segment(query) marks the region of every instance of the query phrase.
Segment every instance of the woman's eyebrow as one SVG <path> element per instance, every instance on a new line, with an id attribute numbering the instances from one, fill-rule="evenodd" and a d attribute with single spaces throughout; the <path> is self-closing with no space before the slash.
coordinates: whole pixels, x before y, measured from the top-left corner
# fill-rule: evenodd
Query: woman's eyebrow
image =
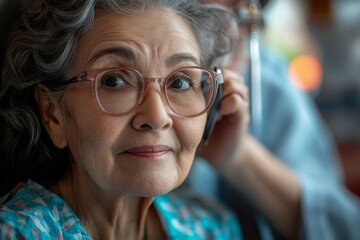
<path id="1" fill-rule="evenodd" d="M 197 58 L 193 55 L 189 53 L 177 53 L 173 54 L 169 57 L 166 60 L 166 65 L 170 67 L 171 66 L 175 66 L 175 65 L 187 62 L 191 62 L 195 64 L 197 66 L 201 65 L 200 64 Z"/>
<path id="2" fill-rule="evenodd" d="M 107 55 L 115 55 L 127 60 L 128 61 L 136 62 L 136 55 L 131 49 L 124 47 L 114 47 L 110 48 L 102 49 L 95 53 L 95 55 L 91 57 L 89 63 L 92 64 L 98 60 L 99 59 Z M 166 59 L 166 66 L 170 67 L 171 66 L 175 66 L 182 63 L 189 62 L 193 63 L 197 66 L 201 65 L 200 64 L 197 58 L 193 55 L 192 54 L 183 52 L 184 53 L 176 53 L 171 55 L 167 58 Z"/>
<path id="3" fill-rule="evenodd" d="M 111 47 L 113 48 L 108 48 L 100 50 L 93 56 L 90 59 L 89 63 L 92 64 L 104 56 L 109 55 L 115 55 L 125 59 L 129 61 L 135 62 L 136 58 L 135 54 L 134 53 L 131 49 L 124 47 Z"/>

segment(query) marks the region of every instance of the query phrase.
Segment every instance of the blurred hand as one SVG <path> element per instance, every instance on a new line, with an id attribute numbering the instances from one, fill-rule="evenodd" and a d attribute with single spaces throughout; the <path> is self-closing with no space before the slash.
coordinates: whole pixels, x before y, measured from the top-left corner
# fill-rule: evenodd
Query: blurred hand
<path id="1" fill-rule="evenodd" d="M 198 155 L 204 158 L 212 165 L 220 171 L 230 161 L 237 159 L 241 156 L 249 121 L 248 104 L 248 90 L 241 76 L 237 73 L 228 69 L 222 69 L 222 73 L 224 78 L 222 101 L 220 107 L 218 120 L 215 126 L 207 146 L 203 146 L 202 142 L 198 149 Z"/>

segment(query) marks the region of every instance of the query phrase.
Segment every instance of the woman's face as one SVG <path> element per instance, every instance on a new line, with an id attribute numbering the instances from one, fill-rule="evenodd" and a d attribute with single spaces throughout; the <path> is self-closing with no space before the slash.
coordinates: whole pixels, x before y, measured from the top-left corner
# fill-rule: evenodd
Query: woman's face
<path id="1" fill-rule="evenodd" d="M 99 108 L 95 100 L 90 81 L 69 84 L 64 100 L 65 105 L 62 115 L 61 130 L 63 137 L 73 156 L 75 164 L 73 175 L 100 189 L 126 195 L 145 196 L 152 196 L 168 192 L 179 185 L 187 175 L 191 166 L 197 146 L 201 139 L 206 119 L 206 114 L 195 118 L 179 117 L 172 113 L 161 92 L 160 84 L 154 83 L 150 84 L 149 88 L 141 105 L 129 114 L 120 116 L 112 116 L 105 113 Z M 128 16 L 105 12 L 97 13 L 95 24 L 90 32 L 86 34 L 80 42 L 76 56 L 69 73 L 70 78 L 85 70 L 112 67 L 126 65 L 136 69 L 148 77 L 164 77 L 172 71 L 180 67 L 199 65 L 200 59 L 200 52 L 198 44 L 190 26 L 179 16 L 167 10 L 146 10 L 144 14 Z M 127 104 L 125 101 L 117 104 Z"/>

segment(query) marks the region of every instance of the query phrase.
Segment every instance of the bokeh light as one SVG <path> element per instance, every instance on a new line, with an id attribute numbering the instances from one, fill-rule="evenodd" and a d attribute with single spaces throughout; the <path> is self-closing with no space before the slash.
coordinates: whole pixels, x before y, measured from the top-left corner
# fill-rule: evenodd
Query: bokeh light
<path id="1" fill-rule="evenodd" d="M 301 55 L 296 57 L 290 62 L 289 67 L 289 75 L 291 80 L 295 86 L 302 90 L 307 91 L 312 91 L 316 90 L 319 86 L 321 82 L 323 73 L 322 71 L 322 67 L 319 61 L 316 57 L 309 55 Z"/>

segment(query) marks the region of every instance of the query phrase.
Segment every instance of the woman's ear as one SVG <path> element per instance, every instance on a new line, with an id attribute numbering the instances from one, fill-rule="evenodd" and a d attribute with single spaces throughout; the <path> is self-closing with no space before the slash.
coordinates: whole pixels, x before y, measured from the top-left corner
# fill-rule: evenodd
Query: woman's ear
<path id="1" fill-rule="evenodd" d="M 49 136 L 52 140 L 55 146 L 59 148 L 64 148 L 67 146 L 67 142 L 65 132 L 65 123 L 63 115 L 59 105 L 55 98 L 45 86 L 41 84 L 37 84 L 35 88 L 35 98 L 38 106 L 41 119 L 43 124 L 46 129 Z"/>

